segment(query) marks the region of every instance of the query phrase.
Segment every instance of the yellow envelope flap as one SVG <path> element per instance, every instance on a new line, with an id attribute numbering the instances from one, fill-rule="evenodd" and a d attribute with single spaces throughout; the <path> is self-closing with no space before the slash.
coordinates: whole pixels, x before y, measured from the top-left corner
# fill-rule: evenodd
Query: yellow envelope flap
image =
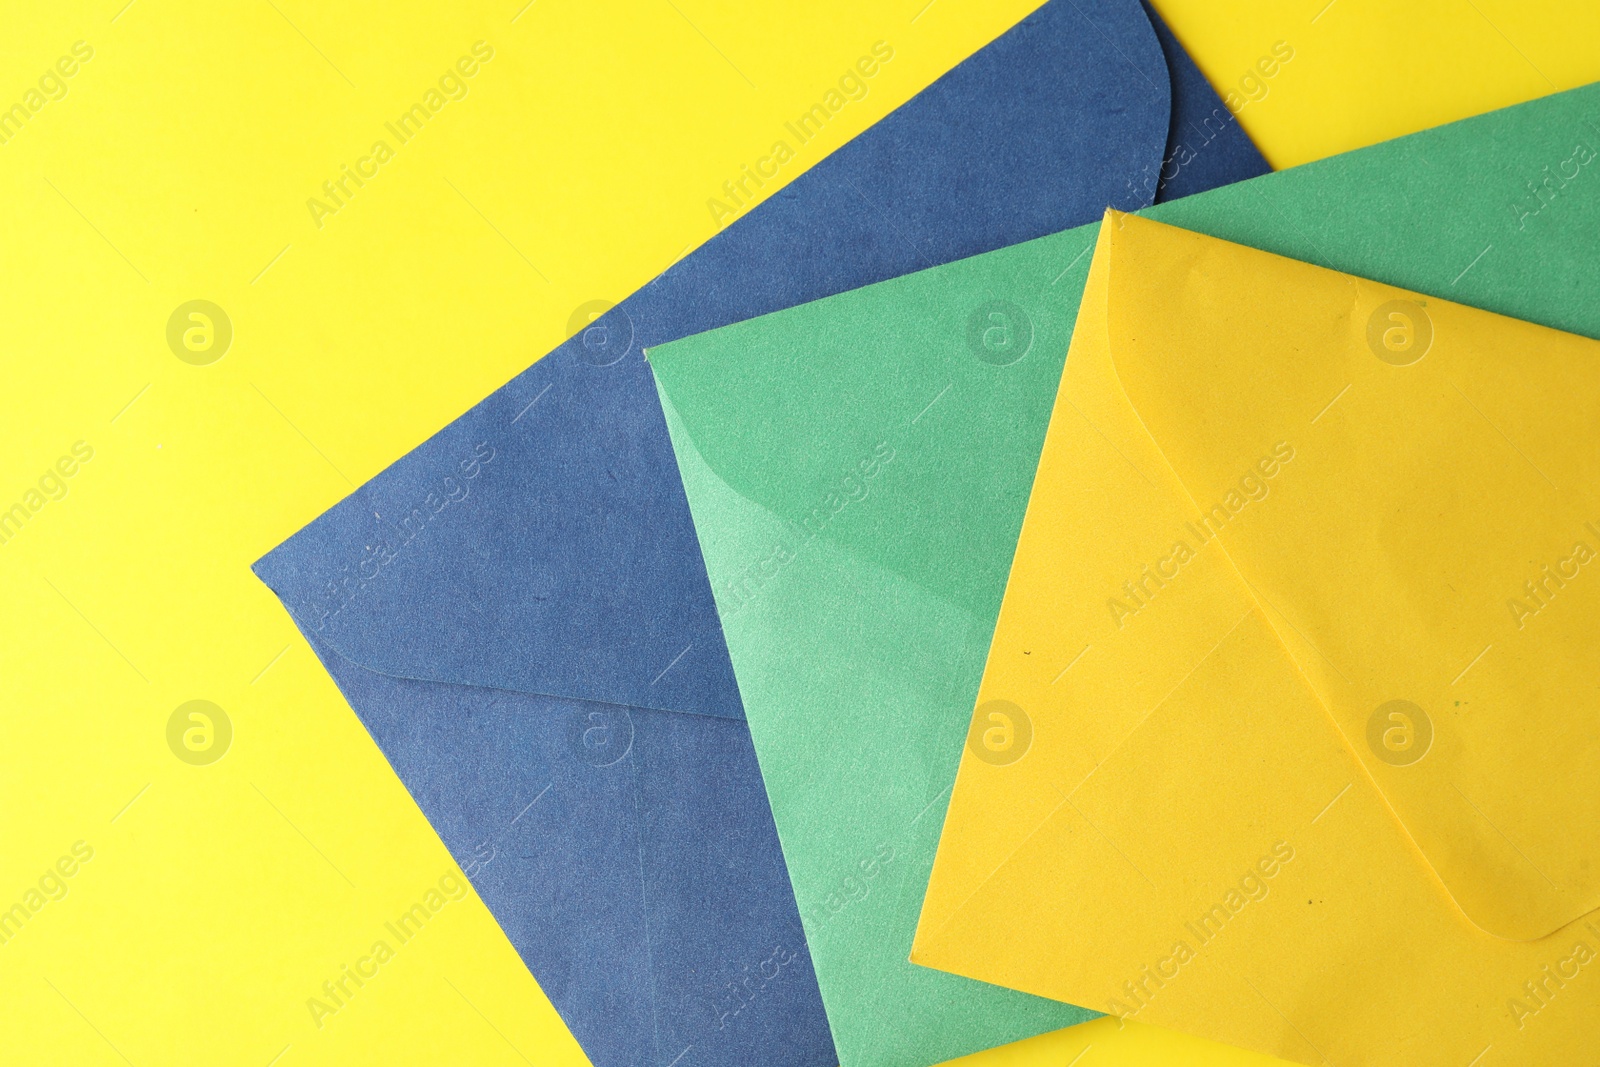
<path id="1" fill-rule="evenodd" d="M 1600 553 L 1599 342 L 1402 290 L 1141 219 L 1119 217 L 1111 245 L 1109 324 L 1113 361 L 1126 393 L 1199 511 L 1199 526 L 1219 538 L 1382 792 L 1467 915 L 1491 934 L 1518 939 L 1539 937 L 1600 905 L 1600 792 L 1592 787 L 1600 746 L 1600 645 Z"/>
<path id="2" fill-rule="evenodd" d="M 1124 393 L 1113 362 L 1114 243 L 1141 224 L 1161 236 L 1188 234 L 1130 219 L 1102 229 L 980 693 L 974 731 L 995 727 L 986 715 L 1027 716 L 1033 740 L 1021 757 L 997 763 L 968 741 L 911 956 L 915 962 L 1308 1063 L 1468 1064 L 1492 1051 L 1505 1062 L 1553 1062 L 1595 1049 L 1585 1020 L 1600 1010 L 1600 932 L 1592 916 L 1536 941 L 1492 937 L 1462 913 L 1355 756 L 1230 559 L 1175 476 Z M 1302 458 L 1296 454 L 1272 475 L 1274 495 Z M 1288 303 L 1292 289 L 1267 289 Z"/>

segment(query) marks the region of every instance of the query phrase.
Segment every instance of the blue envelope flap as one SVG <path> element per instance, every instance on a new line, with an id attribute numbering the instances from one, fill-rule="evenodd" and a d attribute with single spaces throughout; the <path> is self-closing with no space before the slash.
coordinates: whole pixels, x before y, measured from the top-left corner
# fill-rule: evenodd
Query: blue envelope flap
<path id="1" fill-rule="evenodd" d="M 1270 172 L 1270 167 L 1149 0 L 1140 0 L 1165 53 L 1172 98 L 1171 122 L 1166 154 L 1155 177 L 1157 202 L 1165 202 Z"/>
<path id="2" fill-rule="evenodd" d="M 257 564 L 257 572 L 281 596 L 302 627 L 355 664 L 397 676 L 742 719 L 742 711 L 707 578 L 683 560 L 698 560 L 698 547 L 671 455 L 651 446 L 665 432 L 648 372 L 639 358 L 607 366 L 593 365 L 580 342 L 562 347 L 365 485 Z"/>

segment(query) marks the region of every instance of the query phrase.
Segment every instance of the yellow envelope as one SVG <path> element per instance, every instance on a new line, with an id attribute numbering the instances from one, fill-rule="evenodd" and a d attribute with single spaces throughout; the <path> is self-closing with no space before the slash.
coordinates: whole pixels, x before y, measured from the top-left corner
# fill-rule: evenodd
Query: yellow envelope
<path id="1" fill-rule="evenodd" d="M 1506 606 L 1545 572 L 1600 544 L 1591 532 L 1597 391 L 1585 381 L 1600 344 L 1138 219 L 1113 214 L 1101 233 L 912 955 L 914 961 L 1309 1063 L 1394 1063 L 1557 1062 L 1600 1049 L 1591 1021 L 1600 1005 L 1600 935 L 1586 863 L 1596 855 L 1596 810 L 1581 773 L 1598 748 L 1582 673 L 1595 665 L 1580 636 L 1599 611 L 1579 569 L 1528 618 Z M 1031 748 L 1008 763 L 984 751 L 985 733 L 1031 723 Z"/>

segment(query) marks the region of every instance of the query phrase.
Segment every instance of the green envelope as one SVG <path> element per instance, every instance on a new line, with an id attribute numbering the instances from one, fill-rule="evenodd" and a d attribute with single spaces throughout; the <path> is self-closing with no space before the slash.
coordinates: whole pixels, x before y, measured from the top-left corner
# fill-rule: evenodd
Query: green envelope
<path id="1" fill-rule="evenodd" d="M 1053 1004 L 909 964 L 907 959 L 1098 228 L 1090 225 L 657 347 L 649 352 L 836 1043 L 845 1067 L 925 1064 L 974 1050 L 973 1032 L 995 1033 L 995 1014 L 1006 1013 L 1017 1038 L 1036 1032 Z M 1594 85 L 1163 205 L 1142 214 L 1224 239 L 1589 336 L 1600 333 L 1600 85 Z"/>

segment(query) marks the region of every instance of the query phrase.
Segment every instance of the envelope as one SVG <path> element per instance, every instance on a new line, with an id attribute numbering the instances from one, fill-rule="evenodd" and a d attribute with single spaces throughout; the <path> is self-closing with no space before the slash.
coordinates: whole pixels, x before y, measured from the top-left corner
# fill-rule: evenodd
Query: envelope
<path id="1" fill-rule="evenodd" d="M 1448 1063 L 1586 1061 L 1600 1048 L 1592 1027 L 1600 984 L 1580 980 L 1600 938 L 1583 879 L 1595 832 L 1582 778 L 1600 743 L 1579 687 L 1557 688 L 1587 663 L 1583 641 L 1559 627 L 1518 640 L 1494 589 L 1545 539 L 1582 524 L 1596 469 L 1583 444 L 1594 431 L 1597 397 L 1582 384 L 1600 358 L 1599 342 L 1115 212 L 1103 225 L 996 630 L 912 956 L 920 962 L 1309 1063 Z M 1431 665 L 1483 634 L 1505 646 L 1505 663 L 1455 663 L 1425 696 Z M 1537 611 L 1593 612 L 1574 571 Z M 1541 463 L 1571 489 L 1568 505 L 1532 468 Z M 1384 690 L 1355 724 L 1351 701 Z M 1449 502 L 1484 517 L 1464 528 Z M 1388 687 L 1416 684 L 1417 702 Z"/>
<path id="2" fill-rule="evenodd" d="M 958 909 L 989 871 L 943 849 L 938 881 L 927 883 L 962 748 L 995 756 L 986 741 L 1027 751 L 1026 725 L 987 720 L 969 741 L 975 701 L 1096 236 L 1094 229 L 1075 229 L 651 349 L 650 356 L 803 921 L 824 988 L 848 981 L 855 1003 L 873 1004 L 874 990 L 934 988 L 905 967 L 922 907 Z M 1600 333 L 1594 302 L 1573 298 L 1600 285 L 1583 238 L 1597 209 L 1573 196 L 1566 219 L 1549 209 L 1519 231 L 1501 183 L 1538 159 L 1567 157 L 1600 106 L 1600 89 L 1590 87 L 1154 208 L 1152 214 L 1345 269 L 1460 293 L 1463 299 L 1566 328 Z M 963 965 L 931 959 L 920 941 L 915 959 L 988 982 L 1011 982 L 979 962 L 988 954 L 1035 939 L 1035 916 L 1025 910 L 1038 893 L 1079 891 L 1078 881 L 1013 885 L 1011 896 L 985 898 L 983 935 L 962 943 Z M 1060 802 L 1019 788 L 970 810 L 970 830 L 1002 857 Z M 1120 937 L 1132 905 L 1099 898 L 1096 927 L 1109 941 Z M 1086 489 L 1079 506 L 1110 500 L 1111 483 Z M 1356 986 L 1331 996 L 1364 995 L 1391 1008 L 1396 998 Z M 1082 945 L 1054 943 L 1058 957 L 1092 956 Z M 1096 988 L 1088 1007 L 1112 1008 L 1110 991 Z M 1250 1046 L 1252 1034 L 1198 1030 Z M 1070 664 L 1083 641 L 1053 666 L 1052 678 Z M 1120 680 L 1149 688 L 1142 669 Z M 1023 988 L 1070 1001 L 1059 989 Z M 1335 734 L 1320 743 L 1344 752 Z"/>
<path id="3" fill-rule="evenodd" d="M 1600 398 L 1585 386 L 1600 357 L 1595 341 L 1375 285 L 1138 221 L 1112 234 L 1112 273 L 1126 273 L 1131 288 L 1112 290 L 1109 327 L 1122 389 L 1202 517 L 1201 533 L 1213 532 L 1372 778 L 1462 910 L 1480 928 L 1503 939 L 1535 940 L 1600 905 L 1600 797 L 1585 786 L 1600 744 L 1593 720 L 1600 600 L 1580 578 L 1595 554 L 1600 452 L 1593 448 Z M 1224 307 L 1222 294 L 1205 290 L 1201 272 L 1235 291 L 1280 292 L 1286 298 L 1270 328 L 1243 333 L 1249 312 L 1236 311 L 1234 339 L 1220 346 L 1198 321 L 1200 306 Z M 1285 444 L 1247 474 L 1219 474 L 1241 457 L 1242 437 L 1264 431 Z M 1244 510 L 1273 494 L 1269 472 L 1292 450 L 1300 461 L 1272 506 Z M 1115 611 L 1126 623 L 1164 579 L 1160 574 Z M 1157 292 L 1184 295 L 1182 314 L 1154 313 Z M 1572 161 L 1573 172 L 1600 157 L 1587 147 Z M 1299 407 L 1316 420 L 1314 431 L 1299 430 Z M 1188 356 L 1161 366 L 1153 350 Z M 1303 352 L 1275 367 L 1270 352 Z M 1170 333 L 1175 320 L 1189 332 L 1181 342 Z"/>
<path id="4" fill-rule="evenodd" d="M 747 730 L 742 705 L 641 347 L 1074 223 L 1108 200 L 1142 205 L 1153 197 L 1172 118 L 1200 105 L 1192 66 L 1164 54 L 1145 14 L 1131 1 L 1048 5 L 619 306 L 580 307 L 573 338 L 264 558 L 256 570 L 277 594 L 595 1064 L 835 1063 L 832 1040 Z M 1082 1020 L 1087 1012 L 949 979 L 965 992 L 965 1052 Z M 1206 171 L 1181 175 L 1187 183 L 1258 174 L 1265 166 L 1234 127 L 1217 130 Z M 735 213 L 781 159 L 725 190 Z M 843 89 L 892 60 L 894 48 L 880 41 Z M 1167 61 L 1190 73 L 1182 108 L 1162 77 Z"/>

